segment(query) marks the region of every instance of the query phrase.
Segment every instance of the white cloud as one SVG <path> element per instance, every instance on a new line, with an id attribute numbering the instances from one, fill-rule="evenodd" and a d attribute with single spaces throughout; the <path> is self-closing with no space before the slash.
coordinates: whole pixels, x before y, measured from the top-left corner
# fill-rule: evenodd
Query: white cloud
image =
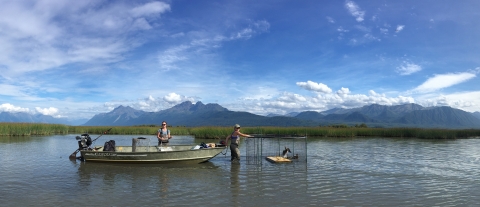
<path id="1" fill-rule="evenodd" d="M 143 5 L 139 6 L 136 7 L 131 10 L 132 16 L 136 17 L 143 16 L 155 15 L 163 13 L 167 11 L 170 11 L 170 5 L 163 2 L 160 2 L 156 1 L 154 2 L 150 2 Z"/>
<path id="2" fill-rule="evenodd" d="M 337 30 L 338 32 L 343 33 L 345 32 L 349 32 L 349 30 L 347 30 L 340 26 Z"/>
<path id="3" fill-rule="evenodd" d="M 404 62 L 401 66 L 397 67 L 397 69 L 396 71 L 401 75 L 409 75 L 413 73 L 418 72 L 422 70 L 422 67 L 416 64 L 407 62 Z"/>
<path id="4" fill-rule="evenodd" d="M 350 108 L 361 107 L 365 105 L 375 104 L 388 105 L 398 105 L 411 103 L 415 103 L 414 98 L 402 96 L 394 97 L 388 97 L 384 94 L 379 94 L 372 90 L 369 91 L 369 95 L 361 94 L 351 94 L 350 90 L 343 87 L 334 94 L 330 93 L 326 94 L 323 93 L 308 97 L 302 96 L 287 92 L 282 93 L 278 96 L 268 100 L 253 100 L 252 102 L 256 104 L 253 111 L 248 109 L 252 107 L 246 107 L 251 113 L 266 114 L 272 113 L 281 114 L 285 114 L 291 112 L 297 112 L 309 110 L 316 111 L 323 111 L 334 108 Z"/>
<path id="5" fill-rule="evenodd" d="M 161 69 L 168 70 L 176 69 L 178 68 L 177 63 L 188 59 L 185 53 L 187 53 L 191 46 L 181 45 L 179 46 L 173 47 L 161 53 L 158 58 L 159 64 Z"/>
<path id="6" fill-rule="evenodd" d="M 340 97 L 344 97 L 347 96 L 350 92 L 348 88 L 344 88 L 342 87 L 341 89 L 337 91 L 337 95 L 342 96 Z"/>
<path id="7" fill-rule="evenodd" d="M 396 31 L 394 32 L 398 33 L 404 29 L 405 25 L 397 25 Z"/>
<path id="8" fill-rule="evenodd" d="M 0 84 L 0 89 L 1 87 L 0 94 L 0 95 L 11 96 L 18 97 L 23 96 L 27 96 L 27 94 L 26 94 L 22 91 L 22 87 L 8 84 Z"/>
<path id="9" fill-rule="evenodd" d="M 449 106 L 454 108 L 458 108 L 467 111 L 472 112 L 479 111 L 477 106 L 480 106 L 480 91 L 468 91 L 464 92 L 458 92 L 450 94 L 428 94 L 418 98 L 417 102 L 423 106 L 427 107 L 434 106 Z"/>
<path id="10" fill-rule="evenodd" d="M 230 37 L 231 40 L 240 39 L 248 39 L 254 36 L 268 31 L 270 27 L 270 23 L 268 21 L 262 20 L 261 21 L 257 21 L 251 24 L 247 27 L 237 32 Z"/>
<path id="11" fill-rule="evenodd" d="M 18 107 L 8 103 L 5 103 L 0 105 L 0 111 L 3 112 L 9 112 L 13 113 L 18 112 L 25 112 L 27 113 L 31 111 L 27 108 Z"/>
<path id="12" fill-rule="evenodd" d="M 317 92 L 326 93 L 330 93 L 333 91 L 328 86 L 322 83 L 316 83 L 312 81 L 308 80 L 310 81 L 304 82 L 297 82 L 296 84 L 301 87 L 308 90 Z"/>
<path id="13" fill-rule="evenodd" d="M 149 101 L 155 101 L 155 97 L 154 99 L 151 95 L 146 99 Z"/>
<path id="14" fill-rule="evenodd" d="M 142 44 L 138 37 L 128 38 L 132 35 L 138 35 L 138 31 L 151 29 L 155 26 L 150 25 L 149 20 L 156 17 L 165 12 L 170 10 L 170 5 L 162 2 L 151 2 L 132 8 L 132 2 L 114 2 L 108 3 L 84 1 L 71 2 L 67 1 L 37 1 L 33 3 L 17 1 L 12 1 L 0 7 L 0 34 L 0 61 L 6 70 L 1 76 L 14 76 L 33 71 L 41 71 L 54 69 L 61 66 L 74 63 L 99 63 L 104 62 L 109 63 L 124 59 L 123 53 Z"/>
<path id="15" fill-rule="evenodd" d="M 58 111 L 58 109 L 53 107 L 45 108 L 35 107 L 36 111 L 41 114 L 46 115 L 54 116 L 57 115 Z"/>
<path id="16" fill-rule="evenodd" d="M 181 102 L 182 98 L 181 96 L 175 93 L 169 93 L 168 95 L 163 98 L 163 100 L 164 100 L 170 103 L 177 103 Z"/>
<path id="17" fill-rule="evenodd" d="M 351 1 L 346 1 L 345 6 L 351 15 L 355 17 L 357 22 L 362 22 L 364 19 L 365 11 L 362 11 L 358 5 L 355 2 Z"/>
<path id="18" fill-rule="evenodd" d="M 413 91 L 420 92 L 432 92 L 440 89 L 449 87 L 469 80 L 476 77 L 475 73 L 464 72 L 462 73 L 437 74 L 433 77 L 430 78 L 423 83 L 419 86 L 414 89 Z"/>
<path id="19" fill-rule="evenodd" d="M 141 30 L 148 30 L 153 28 L 147 21 L 145 18 L 139 18 L 135 20 L 133 24 L 132 28 L 137 28 Z"/>
<path id="20" fill-rule="evenodd" d="M 307 101 L 307 99 L 301 95 L 292 93 L 285 92 L 281 94 L 281 95 L 277 100 L 284 102 L 295 103 L 299 102 L 303 102 Z"/>
<path id="21" fill-rule="evenodd" d="M 329 23 L 335 23 L 335 20 L 331 17 L 327 16 L 326 18 Z"/>
<path id="22" fill-rule="evenodd" d="M 388 31 L 390 31 L 386 28 L 380 28 L 380 33 L 384 34 L 388 34 Z"/>
<path id="23" fill-rule="evenodd" d="M 376 37 L 371 34 L 365 34 L 364 37 L 365 40 L 368 41 L 381 41 L 381 39 Z"/>
<path id="24" fill-rule="evenodd" d="M 158 61 L 161 69 L 168 70 L 179 69 L 180 63 L 188 60 L 193 57 L 194 58 L 206 53 L 199 54 L 198 51 L 206 51 L 220 47 L 221 43 L 225 41 L 233 41 L 241 39 L 249 39 L 255 36 L 268 31 L 270 26 L 269 22 L 264 20 L 260 20 L 249 24 L 248 26 L 236 32 L 229 37 L 228 38 L 224 36 L 220 35 L 215 35 L 200 33 L 191 34 L 188 38 L 193 38 L 189 43 L 180 45 L 173 46 L 165 50 L 158 55 Z M 183 32 L 181 36 L 184 36 Z"/>
<path id="25" fill-rule="evenodd" d="M 170 104 L 178 104 L 187 101 L 196 102 L 194 97 L 188 97 L 174 93 L 170 93 L 162 98 L 162 99 Z"/>

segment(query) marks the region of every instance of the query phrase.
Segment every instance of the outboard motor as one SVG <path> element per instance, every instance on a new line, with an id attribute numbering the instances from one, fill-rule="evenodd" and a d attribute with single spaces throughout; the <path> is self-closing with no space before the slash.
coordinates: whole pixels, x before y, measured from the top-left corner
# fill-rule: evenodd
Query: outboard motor
<path id="1" fill-rule="evenodd" d="M 76 136 L 76 140 L 78 140 L 79 149 L 86 149 L 92 144 L 92 140 L 89 135 L 90 134 L 83 134 L 80 136 Z"/>

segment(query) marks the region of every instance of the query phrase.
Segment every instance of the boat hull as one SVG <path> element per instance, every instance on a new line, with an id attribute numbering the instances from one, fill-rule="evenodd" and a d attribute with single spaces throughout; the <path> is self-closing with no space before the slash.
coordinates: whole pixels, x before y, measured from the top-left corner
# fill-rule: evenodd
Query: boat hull
<path id="1" fill-rule="evenodd" d="M 198 149 L 194 149 L 195 146 L 190 146 L 179 145 L 175 146 L 170 146 L 160 149 L 156 147 L 146 147 L 133 149 L 131 146 L 117 146 L 115 151 L 89 150 L 80 150 L 82 159 L 88 162 L 105 162 L 128 163 L 169 163 L 178 162 L 199 163 L 207 161 L 219 154 L 226 148 L 222 147 L 217 147 Z"/>

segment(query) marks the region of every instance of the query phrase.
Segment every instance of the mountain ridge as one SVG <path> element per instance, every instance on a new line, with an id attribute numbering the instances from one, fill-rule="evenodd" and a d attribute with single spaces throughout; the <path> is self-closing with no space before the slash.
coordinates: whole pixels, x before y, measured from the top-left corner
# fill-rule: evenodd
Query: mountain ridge
<path id="1" fill-rule="evenodd" d="M 194 104 L 190 101 L 186 101 L 171 108 L 156 112 L 146 112 L 135 118 L 128 119 L 128 121 L 120 122 L 112 122 L 107 119 L 102 123 L 105 125 L 136 125 L 159 124 L 163 121 L 167 121 L 170 125 L 181 126 L 230 126 L 236 123 L 246 126 L 313 126 L 339 124 L 347 124 L 352 125 L 364 123 L 374 127 L 424 127 L 429 128 L 433 127 L 450 128 L 480 128 L 480 119 L 476 117 L 471 113 L 449 107 L 423 107 L 417 104 L 409 104 L 390 106 L 375 104 L 349 109 L 334 109 L 322 112 L 306 111 L 298 113 L 294 112 L 287 115 L 277 115 L 271 114 L 266 116 L 262 116 L 245 112 L 237 112 L 231 111 L 217 104 L 205 104 L 198 102 Z"/>
<path id="2" fill-rule="evenodd" d="M 405 127 L 428 128 L 480 128 L 480 112 L 469 113 L 462 110 L 445 106 L 437 107 L 423 107 L 417 104 L 407 104 L 390 106 L 374 104 L 348 109 L 336 108 L 321 112 L 312 111 L 294 112 L 284 115 L 271 114 L 266 116 L 258 115 L 246 112 L 231 111 L 215 103 L 204 104 L 199 101 L 194 104 L 190 101 L 186 101 L 167 109 L 155 112 L 148 112 L 134 109 L 129 106 L 118 106 L 109 112 L 97 114 L 92 118 L 76 125 L 93 126 L 122 126 L 145 125 L 160 125 L 162 121 L 167 121 L 169 125 L 178 126 L 230 126 L 238 123 L 244 126 L 320 126 L 341 124 L 354 125 L 363 123 L 371 127 Z M 66 119 L 61 119 L 50 116 L 37 114 L 0 112 L 0 122 L 26 122 L 70 124 Z"/>

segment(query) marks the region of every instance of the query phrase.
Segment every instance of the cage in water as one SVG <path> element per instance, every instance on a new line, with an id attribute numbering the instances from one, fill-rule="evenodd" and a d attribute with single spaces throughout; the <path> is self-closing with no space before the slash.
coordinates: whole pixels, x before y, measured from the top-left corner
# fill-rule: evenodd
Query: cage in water
<path id="1" fill-rule="evenodd" d="M 255 135 L 255 137 L 246 139 L 245 143 L 246 145 L 245 149 L 246 151 L 246 160 L 247 164 L 261 164 L 266 161 L 273 163 L 307 163 L 307 136 L 296 136 L 274 135 Z"/>

